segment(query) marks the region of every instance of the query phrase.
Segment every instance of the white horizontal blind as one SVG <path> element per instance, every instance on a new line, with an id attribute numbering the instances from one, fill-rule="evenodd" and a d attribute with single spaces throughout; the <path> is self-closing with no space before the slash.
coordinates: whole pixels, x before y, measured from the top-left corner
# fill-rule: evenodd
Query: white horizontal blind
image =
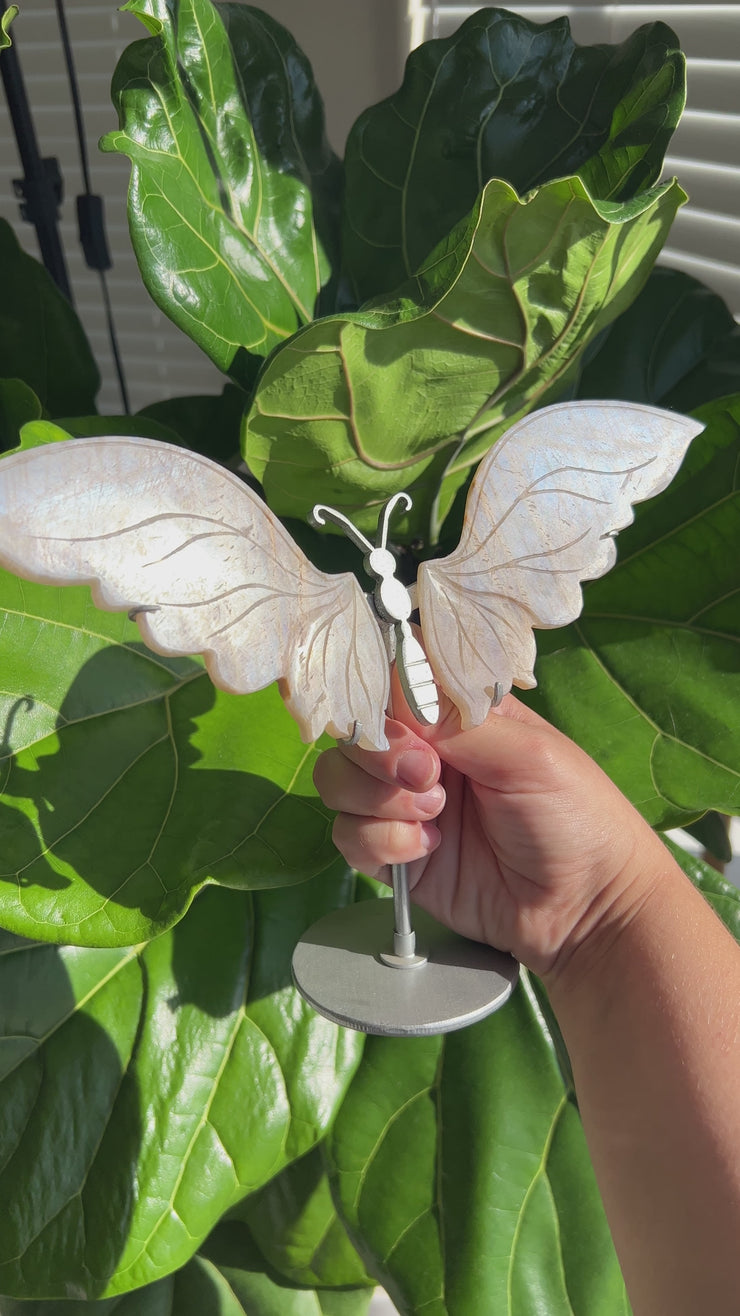
<path id="1" fill-rule="evenodd" d="M 685 270 L 717 290 L 740 318 L 740 3 L 655 3 L 645 0 L 634 3 L 587 3 L 583 0 L 572 0 L 568 3 L 540 4 L 514 3 L 503 6 L 541 24 L 567 14 L 575 40 L 581 44 L 622 42 L 638 25 L 659 19 L 676 30 L 687 58 L 688 104 L 665 161 L 665 177 L 676 175 L 691 200 L 680 211 L 660 259 L 665 264 Z M 448 37 L 470 13 L 484 6 L 466 3 L 437 4 L 432 0 L 409 0 L 411 47 L 430 37 Z"/>
<path id="2" fill-rule="evenodd" d="M 105 132 L 117 127 L 117 117 L 110 99 L 110 83 L 115 64 L 126 45 L 147 35 L 144 28 L 132 15 L 118 12 L 112 0 L 71 0 L 65 7 L 81 93 L 93 190 L 104 196 L 109 244 L 114 264 L 107 276 L 117 332 L 133 410 L 170 396 L 220 392 L 224 378 L 200 350 L 158 310 L 143 286 L 131 246 L 126 215 L 126 194 L 130 169 L 126 157 L 99 153 L 97 142 Z M 122 410 L 108 339 L 98 273 L 87 269 L 78 242 L 74 199 L 83 190 L 73 116 L 54 0 L 26 0 L 10 31 L 18 52 L 41 154 L 59 158 L 65 186 L 60 235 L 64 246 L 76 308 L 86 330 L 104 380 L 97 403 L 101 413 L 116 414 Z M 24 248 L 39 258 L 33 226 L 21 222 L 11 182 L 22 174 L 4 98 L 0 88 L 0 215 L 11 223 Z"/>

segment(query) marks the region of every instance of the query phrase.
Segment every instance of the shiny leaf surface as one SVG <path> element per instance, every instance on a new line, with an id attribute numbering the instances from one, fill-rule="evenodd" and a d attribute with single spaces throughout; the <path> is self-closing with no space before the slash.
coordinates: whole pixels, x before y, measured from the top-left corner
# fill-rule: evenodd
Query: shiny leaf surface
<path id="1" fill-rule="evenodd" d="M 2 573 L 0 577 L 0 647 L 3 688 L 0 694 L 0 924 L 22 935 L 85 945 L 124 945 L 151 938 L 182 916 L 197 891 L 208 881 L 245 889 L 292 885 L 325 871 L 336 856 L 330 837 L 330 816 L 317 797 L 311 775 L 318 748 L 304 745 L 275 687 L 241 698 L 216 691 L 198 661 L 164 658 L 145 648 L 134 625 L 123 616 L 95 610 L 86 589 L 41 587 Z"/>
<path id="2" fill-rule="evenodd" d="M 370 1268 L 407 1316 L 465 1316 L 483 1310 L 521 1316 L 541 1311 L 549 1316 L 627 1316 L 627 1302 L 575 1106 L 563 1083 L 551 1040 L 528 983 L 522 986 L 502 1010 L 483 1023 L 440 1038 L 403 1041 L 369 1038 L 362 1062 L 341 1109 L 329 1141 L 338 1205 Z"/>
<path id="3" fill-rule="evenodd" d="M 550 183 L 522 200 L 505 182 L 489 182 L 469 218 L 459 226 L 397 300 L 362 313 L 317 321 L 274 354 L 263 372 L 245 426 L 245 457 L 264 487 L 270 506 L 282 516 L 306 517 L 317 500 L 345 510 L 366 531 L 374 532 L 378 505 L 402 488 L 415 499 L 412 514 L 394 524 L 394 534 L 404 540 L 419 535 L 434 542 L 454 494 L 497 436 L 559 387 L 594 334 L 627 306 L 642 285 L 684 195 L 675 183 L 624 204 L 594 202 L 578 178 Z"/>
<path id="4" fill-rule="evenodd" d="M 42 265 L 22 250 L 10 226 L 0 219 L 0 267 L 2 274 L 0 317 L 0 373 L 4 378 L 23 380 L 36 395 L 47 414 L 53 417 L 78 413 L 89 414 L 96 410 L 95 399 L 100 383 L 100 376 L 83 329 L 74 311 Z"/>
<path id="5" fill-rule="evenodd" d="M 30 944 L 3 933 L 0 973 L 2 1140 L 0 1203 L 0 1291 L 25 1297 L 95 1297 L 147 1284 L 184 1264 L 230 1205 L 262 1185 L 324 1136 L 359 1059 L 363 1037 L 337 1028 L 310 1010 L 290 985 L 290 956 L 300 932 L 326 911 L 353 898 L 354 883 L 344 864 L 338 862 L 329 876 L 293 891 L 246 893 L 214 888 L 202 894 L 177 927 L 144 947 L 98 950 Z"/>
<path id="6" fill-rule="evenodd" d="M 503 178 L 522 195 L 548 181 L 577 173 L 595 198 L 626 200 L 657 181 L 667 145 L 684 103 L 684 67 L 675 33 L 659 22 L 641 27 L 621 45 L 575 46 L 566 17 L 541 26 L 504 9 L 486 8 L 472 15 L 449 39 L 426 42 L 410 54 L 403 83 L 395 95 L 366 111 L 355 124 L 347 144 L 344 243 L 344 261 L 359 301 L 390 291 L 415 274 L 435 246 L 469 210 L 489 178 Z"/>
<path id="7" fill-rule="evenodd" d="M 727 547 L 740 542 L 740 398 L 718 400 L 695 413 L 708 427 L 692 444 L 680 472 L 664 494 L 637 509 L 635 523 L 620 534 L 618 565 L 604 578 L 585 587 L 583 617 L 570 628 L 538 634 L 537 688 L 525 699 L 579 743 L 596 759 L 655 827 L 679 826 L 711 808 L 726 813 L 740 813 L 740 557 Z"/>
<path id="8" fill-rule="evenodd" d="M 114 75 L 113 94 L 121 128 L 103 138 L 102 148 L 130 156 L 129 220 L 134 247 L 146 286 L 158 305 L 222 368 L 248 383 L 252 372 L 244 353 L 264 355 L 312 316 L 319 291 L 331 275 L 333 186 L 338 167 L 324 136 L 323 111 L 308 64 L 287 32 L 260 10 L 236 4 L 215 7 L 210 0 L 132 0 L 124 7 L 142 20 L 151 35 L 127 48 Z"/>

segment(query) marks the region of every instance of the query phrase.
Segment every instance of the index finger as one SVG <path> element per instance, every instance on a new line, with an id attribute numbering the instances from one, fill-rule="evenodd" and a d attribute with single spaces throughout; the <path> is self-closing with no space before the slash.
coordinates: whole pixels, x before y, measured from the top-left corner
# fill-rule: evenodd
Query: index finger
<path id="1" fill-rule="evenodd" d="M 339 742 L 337 748 L 348 761 L 358 764 L 371 776 L 385 783 L 396 784 L 415 792 L 428 790 L 438 781 L 441 769 L 440 759 L 435 749 L 410 727 L 392 718 L 387 718 L 385 730 L 389 743 L 389 749 L 384 751 L 366 750 L 354 745 Z"/>

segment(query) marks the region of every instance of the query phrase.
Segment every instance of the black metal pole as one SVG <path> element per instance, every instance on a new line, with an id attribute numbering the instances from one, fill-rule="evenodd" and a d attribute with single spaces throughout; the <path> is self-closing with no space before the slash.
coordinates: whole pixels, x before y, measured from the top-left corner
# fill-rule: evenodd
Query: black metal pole
<path id="1" fill-rule="evenodd" d="M 2 52 L 0 59 L 0 71 L 23 170 L 25 177 L 14 184 L 21 201 L 21 216 L 35 227 L 43 264 L 63 294 L 71 303 L 73 299 L 63 249 L 58 230 L 58 205 L 61 198 L 61 180 L 56 159 L 42 159 L 39 150 L 17 51 L 15 33 L 13 33 L 13 44 Z M 7 0 L 0 0 L 0 13 L 8 8 Z"/>

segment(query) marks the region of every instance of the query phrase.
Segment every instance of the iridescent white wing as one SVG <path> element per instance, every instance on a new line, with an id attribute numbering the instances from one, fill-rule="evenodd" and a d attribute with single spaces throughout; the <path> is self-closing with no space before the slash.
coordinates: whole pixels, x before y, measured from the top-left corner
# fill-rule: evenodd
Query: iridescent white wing
<path id="1" fill-rule="evenodd" d="M 384 716 L 389 690 L 388 660 L 378 624 L 356 579 L 351 574 L 329 575 L 314 568 L 267 506 L 234 475 L 201 456 L 172 446 L 134 436 L 71 440 L 26 451 L 0 459 L 0 562 L 16 574 L 44 583 L 89 583 L 97 607 L 134 615 L 145 643 L 155 650 L 168 655 L 202 654 L 215 685 L 235 693 L 253 692 L 278 679 L 282 696 L 308 742 L 325 730 L 337 738 L 351 737 L 358 723 L 364 744 L 385 749 Z"/>
<path id="2" fill-rule="evenodd" d="M 469 492 L 460 544 L 447 558 L 422 564 L 417 585 L 424 643 L 436 678 L 461 712 L 464 727 L 480 724 L 488 714 L 497 681 L 506 693 L 514 684 L 528 689 L 536 684 L 533 672 L 536 650 L 532 627 L 557 628 L 575 619 L 582 609 L 581 581 L 603 575 L 615 562 L 616 550 L 612 536 L 633 520 L 632 504 L 658 493 L 672 480 L 691 441 L 704 427 L 696 421 L 653 407 L 619 402 L 577 402 L 548 407 L 511 426 L 480 465 Z"/>

